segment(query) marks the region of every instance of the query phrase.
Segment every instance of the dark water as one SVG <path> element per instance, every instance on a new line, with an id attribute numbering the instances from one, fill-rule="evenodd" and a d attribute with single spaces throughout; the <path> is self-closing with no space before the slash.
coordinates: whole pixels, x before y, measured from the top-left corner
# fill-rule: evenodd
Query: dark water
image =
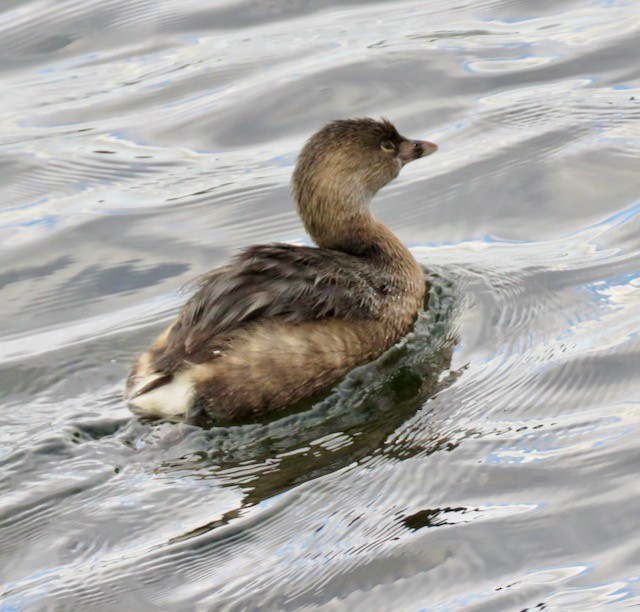
<path id="1" fill-rule="evenodd" d="M 640 1 L 351 1 L 4 0 L 0 8 L 0 265 L 2 426 L 0 436 L 0 607 L 4 610 L 276 610 L 596 610 L 640 605 L 640 335 Z M 184 298 L 176 290 L 190 278 L 225 261 L 237 248 L 253 242 L 306 240 L 287 193 L 294 158 L 305 138 L 328 119 L 362 115 L 389 116 L 405 134 L 439 142 L 439 154 L 411 166 L 376 199 L 375 209 L 439 278 L 414 334 L 378 362 L 354 372 L 330 396 L 274 421 L 208 431 L 183 425 L 144 422 L 131 415 L 120 399 L 128 362 L 170 318 Z"/>

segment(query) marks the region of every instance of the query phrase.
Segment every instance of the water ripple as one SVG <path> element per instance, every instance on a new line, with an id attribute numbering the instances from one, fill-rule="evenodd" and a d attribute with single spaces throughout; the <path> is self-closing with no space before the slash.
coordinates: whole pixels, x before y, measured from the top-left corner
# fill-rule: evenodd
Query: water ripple
<path id="1" fill-rule="evenodd" d="M 640 549 L 633 537 L 640 505 L 634 484 L 637 478 L 640 388 L 636 382 L 639 345 L 640 81 L 637 0 L 600 2 L 489 0 L 474 3 L 366 2 L 283 2 L 136 0 L 8 1 L 0 11 L 0 77 L 4 88 L 0 148 L 0 298 L 0 382 L 4 423 L 0 435 L 0 597 L 6 608 L 337 609 L 597 609 L 638 605 Z M 373 204 L 434 277 L 430 303 L 409 338 L 376 362 L 356 370 L 329 393 L 273 420 L 213 430 L 135 419 L 120 400 L 129 360 L 176 313 L 184 283 L 252 242 L 308 241 L 291 205 L 288 182 L 297 152 L 307 135 L 330 118 L 357 115 L 389 116 L 405 134 L 439 142 L 439 154 L 409 167 Z"/>

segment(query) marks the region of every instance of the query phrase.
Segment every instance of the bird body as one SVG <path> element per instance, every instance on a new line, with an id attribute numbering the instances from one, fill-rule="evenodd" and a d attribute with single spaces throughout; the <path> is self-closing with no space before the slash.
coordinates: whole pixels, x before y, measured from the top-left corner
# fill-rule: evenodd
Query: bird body
<path id="1" fill-rule="evenodd" d="M 299 214 L 318 247 L 275 244 L 247 247 L 227 265 L 207 273 L 197 281 L 197 289 L 170 326 L 156 340 L 148 351 L 139 356 L 130 372 L 125 393 L 128 403 L 137 411 L 148 415 L 193 420 L 203 414 L 217 420 L 249 419 L 281 409 L 334 383 L 356 366 L 376 358 L 409 331 L 426 293 L 424 274 L 410 252 L 388 228 L 369 213 L 369 200 L 382 186 L 394 178 L 405 163 L 435 151 L 435 144 L 405 139 L 386 121 L 358 119 L 333 122 L 312 137 L 303 149 L 293 176 L 293 190 Z"/>

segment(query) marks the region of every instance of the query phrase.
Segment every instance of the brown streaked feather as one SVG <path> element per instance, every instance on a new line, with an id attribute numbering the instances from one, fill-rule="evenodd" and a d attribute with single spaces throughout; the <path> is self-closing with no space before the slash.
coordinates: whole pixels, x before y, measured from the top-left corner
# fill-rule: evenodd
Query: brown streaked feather
<path id="1" fill-rule="evenodd" d="M 297 323 L 329 317 L 345 320 L 360 320 L 375 319 L 379 314 L 381 299 L 388 291 L 392 278 L 368 260 L 331 250 L 284 244 L 272 244 L 251 247 L 240 253 L 232 263 L 201 277 L 197 291 L 183 308 L 169 335 L 166 349 L 159 351 L 157 362 L 163 370 L 172 369 L 170 362 L 176 359 L 197 362 L 215 357 L 215 351 L 224 349 L 226 340 L 236 332 L 262 320 L 274 318 L 292 323 Z"/>
<path id="2" fill-rule="evenodd" d="M 153 379 L 142 387 L 129 395 L 131 400 L 139 396 L 149 392 L 155 389 L 172 381 L 173 379 L 173 374 L 169 373 L 156 377 L 158 378 Z"/>

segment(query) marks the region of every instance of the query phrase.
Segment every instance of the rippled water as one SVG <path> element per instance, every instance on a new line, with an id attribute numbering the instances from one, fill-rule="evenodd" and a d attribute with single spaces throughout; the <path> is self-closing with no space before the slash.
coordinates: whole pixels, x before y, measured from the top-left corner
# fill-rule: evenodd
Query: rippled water
<path id="1" fill-rule="evenodd" d="M 640 495 L 637 483 L 640 423 L 640 1 L 507 0 L 402 2 L 134 0 L 5 0 L 0 10 L 0 260 L 2 425 L 0 432 L 0 599 L 5 609 L 167 609 L 578 610 L 640 605 Z M 149 423 L 131 415 L 120 398 L 127 365 L 173 315 L 184 298 L 177 290 L 190 278 L 225 261 L 237 248 L 254 242 L 306 240 L 287 193 L 292 164 L 304 139 L 328 119 L 362 115 L 389 116 L 405 135 L 438 141 L 439 154 L 406 168 L 399 180 L 379 194 L 374 207 L 437 278 L 430 305 L 408 339 L 375 363 L 357 370 L 326 398 L 270 422 L 207 431 L 185 425 Z"/>

